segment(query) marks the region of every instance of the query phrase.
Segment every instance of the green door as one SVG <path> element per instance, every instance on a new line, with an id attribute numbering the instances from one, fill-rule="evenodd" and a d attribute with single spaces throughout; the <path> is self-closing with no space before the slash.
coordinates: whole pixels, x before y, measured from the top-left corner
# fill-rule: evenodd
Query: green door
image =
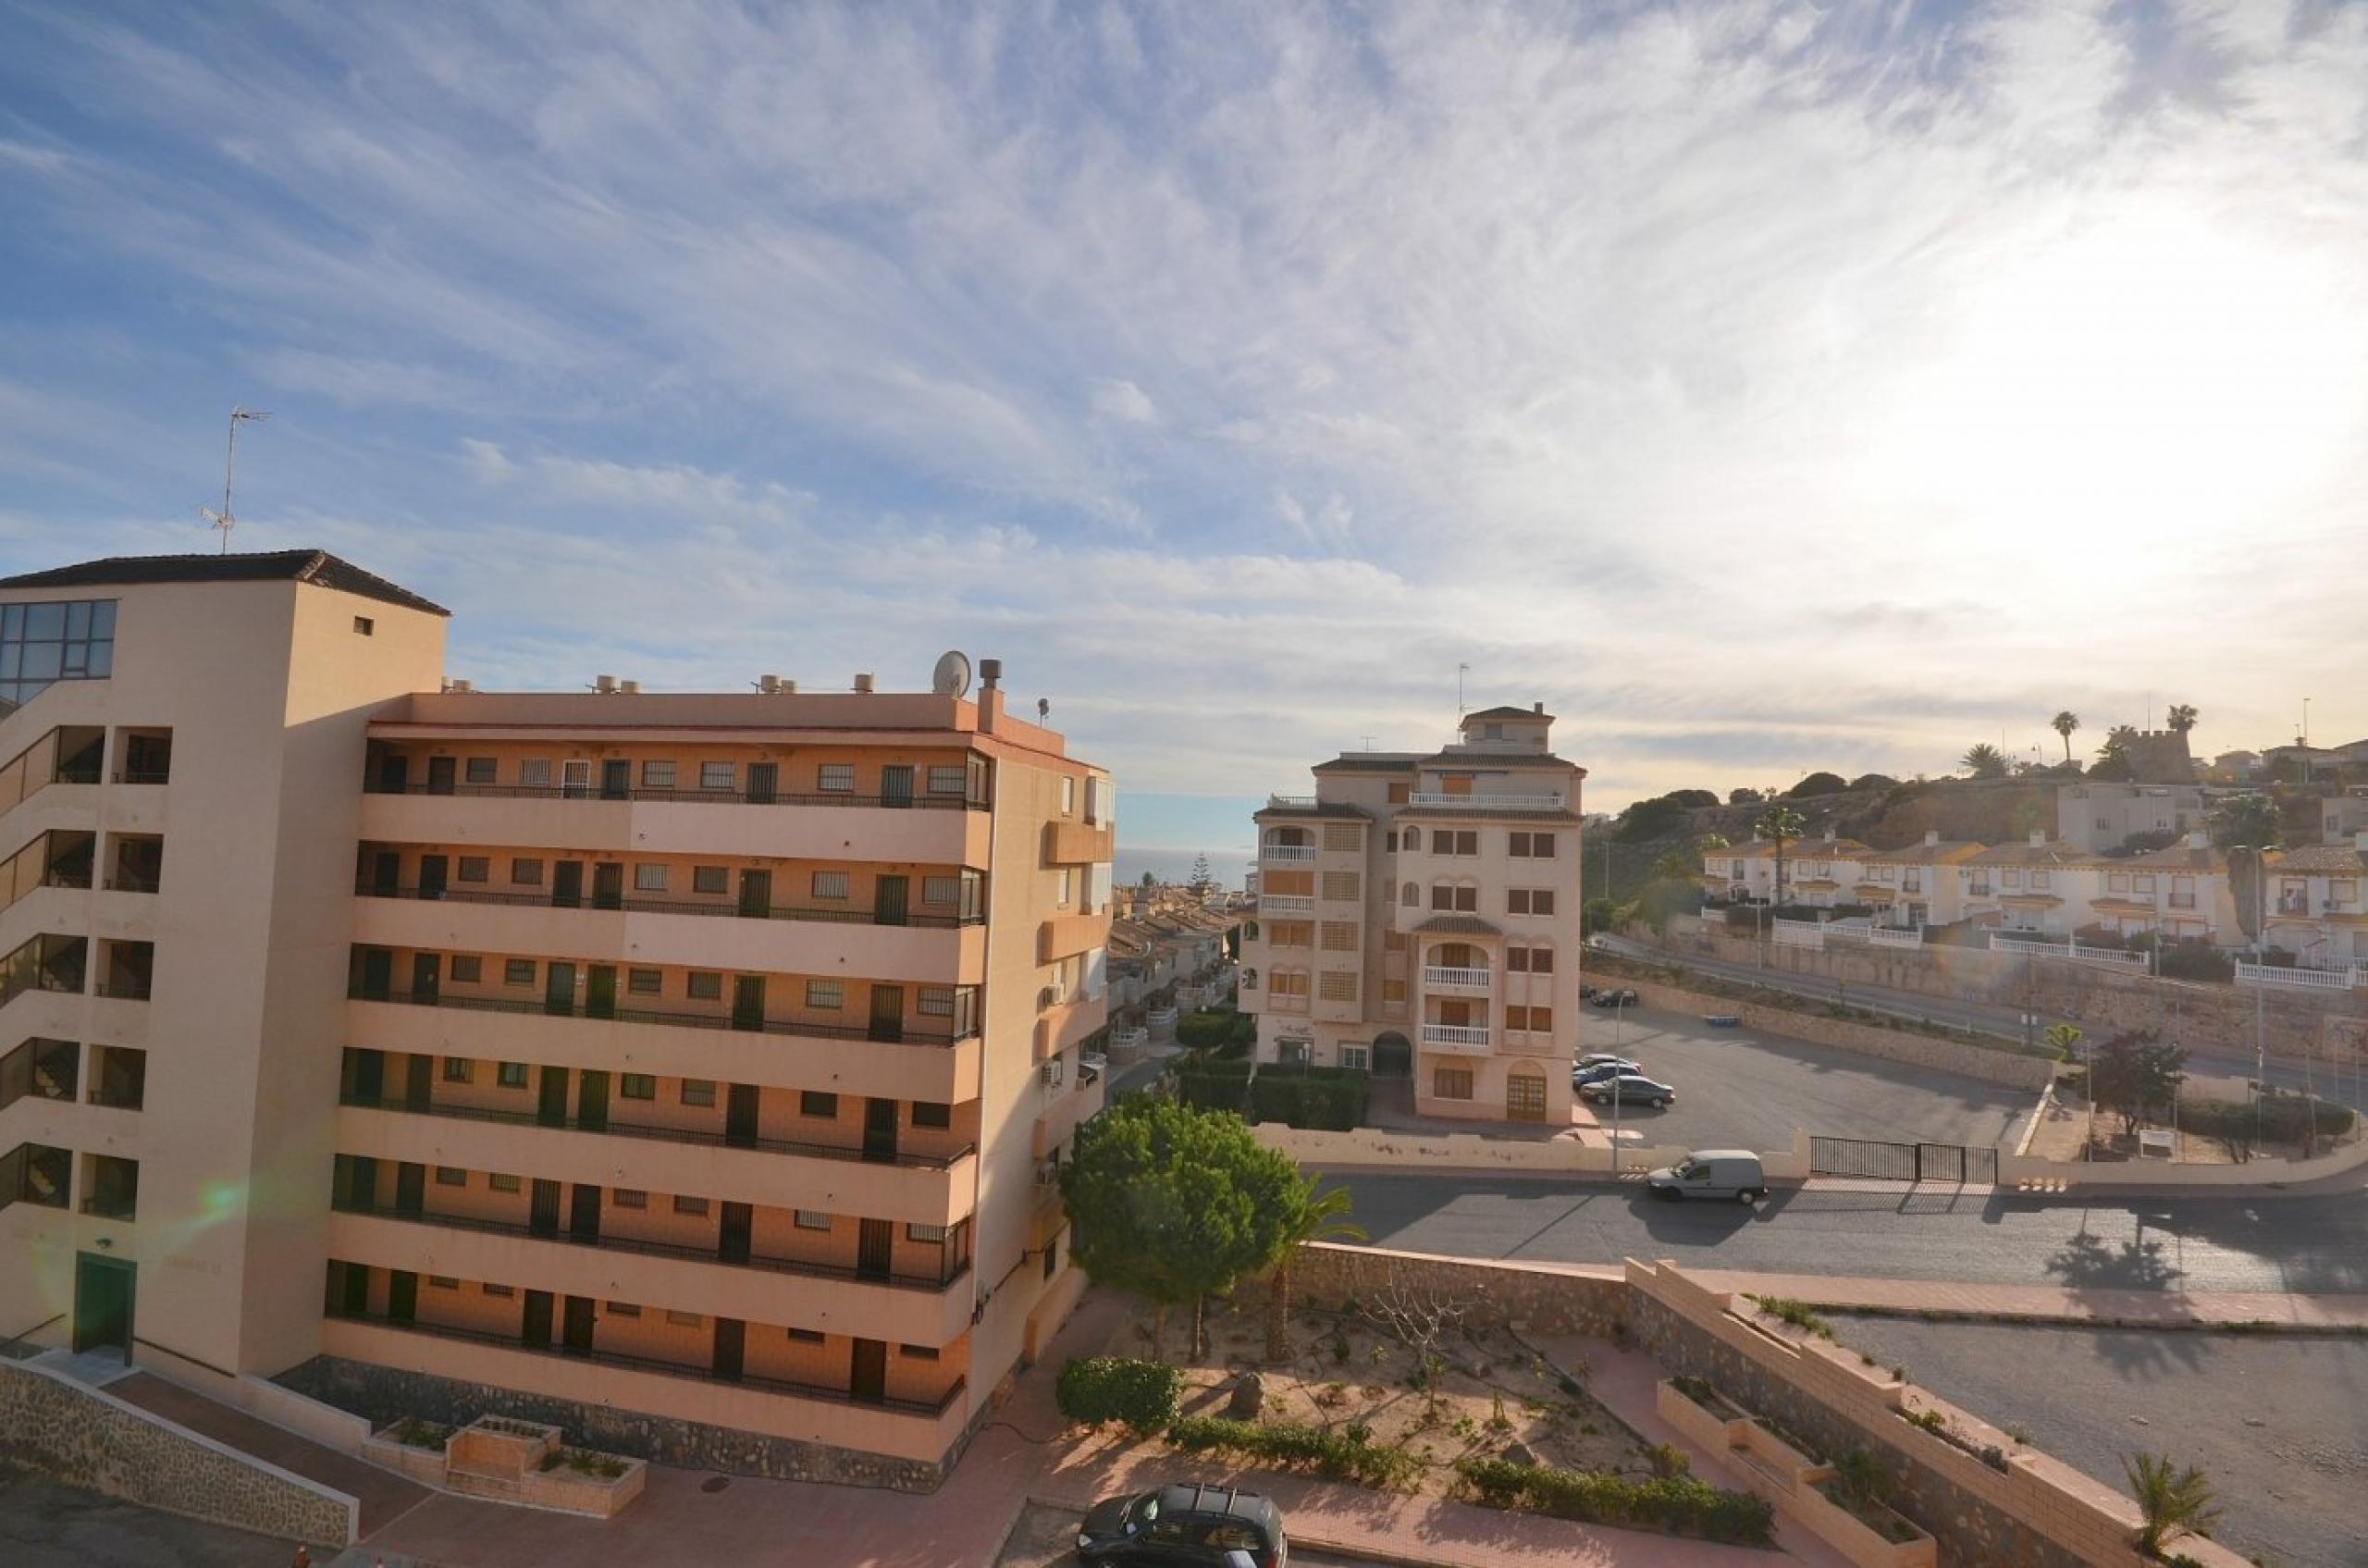
<path id="1" fill-rule="evenodd" d="M 104 1257 L 89 1253 L 77 1253 L 71 1348 L 76 1354 L 92 1349 L 117 1348 L 128 1365 L 132 1356 L 132 1315 L 137 1266 L 131 1260 Z"/>

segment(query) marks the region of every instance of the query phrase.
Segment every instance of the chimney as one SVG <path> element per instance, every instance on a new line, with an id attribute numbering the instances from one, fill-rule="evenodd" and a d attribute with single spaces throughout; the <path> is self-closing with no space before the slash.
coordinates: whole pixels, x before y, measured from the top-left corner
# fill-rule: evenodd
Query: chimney
<path id="1" fill-rule="evenodd" d="M 1004 711 L 1004 694 L 999 685 L 1003 668 L 998 658 L 982 658 L 978 664 L 980 685 L 976 705 L 978 730 L 983 734 L 993 734 Z"/>
<path id="2" fill-rule="evenodd" d="M 1543 716 L 1544 709 L 1542 700 L 1537 700 L 1533 702 L 1533 713 Z"/>
<path id="3" fill-rule="evenodd" d="M 1938 830 L 1927 830 L 1924 838 L 1924 845 L 1929 847 L 1937 846 L 1941 842 L 1941 836 Z"/>
<path id="4" fill-rule="evenodd" d="M 2037 829 L 2032 829 L 2029 835 L 2029 845 L 2035 847 L 2043 846 L 2047 841 L 2043 831 Z"/>
<path id="5" fill-rule="evenodd" d="M 618 687 L 619 693 L 624 695 L 639 695 L 641 690 L 640 683 L 636 680 L 627 680 L 620 681 Z"/>
<path id="6" fill-rule="evenodd" d="M 616 677 L 610 674 L 598 674 L 595 679 L 594 687 L 595 691 L 601 694 L 614 694 L 617 688 Z"/>
<path id="7" fill-rule="evenodd" d="M 854 678 L 853 691 L 861 694 L 872 694 L 874 687 L 873 675 L 870 673 L 857 673 Z"/>

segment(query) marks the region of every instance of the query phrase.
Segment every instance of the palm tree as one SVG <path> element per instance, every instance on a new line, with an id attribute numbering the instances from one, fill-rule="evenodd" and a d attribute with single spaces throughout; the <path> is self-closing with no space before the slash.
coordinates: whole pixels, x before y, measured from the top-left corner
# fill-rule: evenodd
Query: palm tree
<path id="1" fill-rule="evenodd" d="M 1364 1241 L 1367 1234 L 1349 1217 L 1352 1193 L 1346 1187 L 1310 1187 L 1295 1220 L 1284 1230 L 1280 1251 L 1271 1274 L 1266 1328 L 1265 1358 L 1271 1364 L 1288 1361 L 1291 1353 L 1289 1330 L 1289 1271 L 1298 1249 L 1306 1243 L 1321 1241 Z"/>
<path id="2" fill-rule="evenodd" d="M 2169 709 L 2166 718 L 2167 727 L 2175 733 L 2184 735 L 2195 728 L 2199 716 L 2198 710 L 2193 705 L 2177 704 Z"/>
<path id="3" fill-rule="evenodd" d="M 1806 820 L 1796 809 L 1780 803 L 1764 811 L 1754 824 L 1755 832 L 1761 837 L 1773 842 L 1775 854 L 1772 905 L 1780 907 L 1782 904 L 1784 857 L 1785 845 L 1801 837 L 1806 830 Z"/>
<path id="4" fill-rule="evenodd" d="M 1976 744 L 1964 755 L 1960 765 L 1977 779 L 1992 779 L 2006 776 L 2008 760 L 1996 747 L 1985 742 Z"/>
<path id="5" fill-rule="evenodd" d="M 2080 726 L 2079 717 L 2068 709 L 2058 712 L 2051 722 L 2051 726 L 2062 738 L 2065 744 L 2066 763 L 2070 761 L 2070 737 Z"/>
<path id="6" fill-rule="evenodd" d="M 2178 1473 L 2168 1455 L 2156 1456 L 2141 1453 L 2123 1456 L 2125 1471 L 2143 1519 L 2137 1544 L 2140 1551 L 2150 1557 L 2159 1556 L 2164 1538 L 2176 1532 L 2207 1535 L 2223 1512 L 2213 1504 L 2213 1490 L 2202 1471 L 2191 1465 Z"/>

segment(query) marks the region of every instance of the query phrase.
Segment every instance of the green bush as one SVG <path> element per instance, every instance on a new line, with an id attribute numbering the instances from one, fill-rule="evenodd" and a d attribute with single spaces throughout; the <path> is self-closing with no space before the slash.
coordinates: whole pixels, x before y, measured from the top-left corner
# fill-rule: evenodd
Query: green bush
<path id="1" fill-rule="evenodd" d="M 1171 1444 L 1190 1452 L 1219 1451 L 1264 1464 L 1303 1470 L 1375 1488 L 1400 1488 L 1410 1485 L 1424 1465 L 1421 1457 L 1400 1449 L 1371 1444 L 1369 1429 L 1363 1439 L 1299 1424 L 1240 1422 L 1222 1418 L 1186 1417 L 1172 1423 L 1166 1436 Z"/>
<path id="2" fill-rule="evenodd" d="M 1666 1475 L 1644 1478 L 1517 1464 L 1500 1459 L 1467 1458 L 1455 1463 L 1460 1489 L 1474 1500 L 1495 1507 L 1538 1512 L 1581 1522 L 1624 1527 L 1650 1527 L 1729 1544 L 1762 1546 L 1773 1543 L 1773 1508 L 1767 1500 L 1743 1493 L 1723 1490 L 1687 1476 Z"/>
<path id="3" fill-rule="evenodd" d="M 2306 1120 L 2313 1119 L 2319 1138 L 2339 1137 L 2350 1130 L 2355 1116 L 2350 1107 L 2323 1100 L 2310 1101 L 2300 1095 L 2274 1093 L 2262 1099 L 2258 1107 L 2261 1142 L 2300 1142 Z M 2181 1100 L 2179 1114 L 2182 1130 L 2201 1136 L 2239 1141 L 2254 1138 L 2256 1107 L 2244 1102 Z"/>
<path id="4" fill-rule="evenodd" d="M 1070 1419 L 1090 1424 L 1121 1421 L 1139 1433 L 1155 1433 L 1176 1420 L 1181 1382 L 1180 1369 L 1166 1364 L 1116 1357 L 1073 1358 L 1063 1366 L 1056 1382 L 1056 1404 Z"/>
<path id="5" fill-rule="evenodd" d="M 1224 1043 L 1232 1033 L 1238 1014 L 1205 1008 L 1179 1018 L 1175 1027 L 1175 1038 L 1178 1043 L 1191 1049 L 1204 1049 Z"/>
<path id="6" fill-rule="evenodd" d="M 1250 1089 L 1252 1119 L 1284 1122 L 1294 1127 L 1344 1131 L 1363 1124 L 1369 1098 L 1369 1075 L 1361 1069 L 1278 1064 L 1261 1067 Z"/>
<path id="7" fill-rule="evenodd" d="M 1229 1111 L 1240 1116 L 1248 1110 L 1248 1089 L 1252 1065 L 1246 1060 L 1202 1058 L 1180 1061 L 1173 1068 L 1179 1101 L 1196 1109 Z"/>

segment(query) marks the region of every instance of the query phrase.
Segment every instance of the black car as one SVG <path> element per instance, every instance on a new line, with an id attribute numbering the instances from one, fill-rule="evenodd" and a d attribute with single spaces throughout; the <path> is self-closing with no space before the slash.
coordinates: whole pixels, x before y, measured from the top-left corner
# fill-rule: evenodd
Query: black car
<path id="1" fill-rule="evenodd" d="M 1622 1073 L 1576 1086 L 1581 1099 L 1598 1105 L 1608 1104 L 1616 1097 L 1622 1105 L 1640 1104 L 1664 1108 L 1674 1101 L 1676 1093 L 1673 1087 L 1637 1074 Z"/>
<path id="2" fill-rule="evenodd" d="M 1188 1568 L 1233 1568 L 1244 1553 L 1255 1568 L 1284 1568 L 1289 1551 L 1280 1512 L 1266 1497 L 1220 1486 L 1178 1483 L 1132 1496 L 1104 1500 L 1086 1513 L 1077 1540 L 1078 1556 L 1086 1563 Z"/>
<path id="3" fill-rule="evenodd" d="M 1590 1000 L 1596 1007 L 1608 1009 L 1622 1006 L 1637 1005 L 1639 999 L 1636 991 L 1625 988 L 1607 988 L 1597 991 Z"/>

